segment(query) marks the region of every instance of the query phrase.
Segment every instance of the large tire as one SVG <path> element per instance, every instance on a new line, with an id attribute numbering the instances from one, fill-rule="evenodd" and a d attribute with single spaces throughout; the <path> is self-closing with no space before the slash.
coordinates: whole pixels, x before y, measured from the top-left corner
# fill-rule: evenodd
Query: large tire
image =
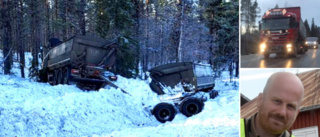
<path id="1" fill-rule="evenodd" d="M 66 84 L 69 85 L 70 83 L 69 84 L 70 75 L 71 71 L 69 67 L 66 67 L 63 71 L 62 75 L 63 73 L 62 78 L 62 84 Z"/>
<path id="2" fill-rule="evenodd" d="M 57 84 L 62 84 L 62 78 L 63 80 L 62 75 L 62 69 L 60 69 L 58 70 L 57 79 Z"/>
<path id="3" fill-rule="evenodd" d="M 186 116 L 189 117 L 197 114 L 201 112 L 203 108 L 204 104 L 203 102 L 196 98 L 185 98 L 182 102 L 180 106 L 180 112 Z"/>
<path id="4" fill-rule="evenodd" d="M 55 70 L 53 76 L 52 84 L 53 86 L 59 84 L 57 83 L 58 79 L 57 81 L 58 75 L 58 70 Z"/>
<path id="5" fill-rule="evenodd" d="M 47 77 L 48 83 L 53 86 L 54 82 L 53 84 L 54 74 L 55 73 L 50 72 L 48 72 Z"/>
<path id="6" fill-rule="evenodd" d="M 173 105 L 168 103 L 161 103 L 157 104 L 154 108 L 152 113 L 156 118 L 159 122 L 164 123 L 167 121 L 172 121 L 174 118 L 176 114 L 176 111 Z"/>

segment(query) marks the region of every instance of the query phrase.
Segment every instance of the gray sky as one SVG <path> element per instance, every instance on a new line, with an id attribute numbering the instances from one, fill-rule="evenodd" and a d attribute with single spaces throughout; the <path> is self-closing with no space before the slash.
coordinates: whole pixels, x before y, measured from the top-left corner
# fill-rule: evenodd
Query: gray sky
<path id="1" fill-rule="evenodd" d="M 282 71 L 295 73 L 299 73 L 311 70 L 314 70 L 312 69 L 303 69 L 289 68 L 285 69 L 279 68 L 266 68 L 268 69 L 260 68 L 251 69 L 245 68 L 241 68 L 240 73 L 240 92 L 250 99 L 250 100 L 256 97 L 260 92 L 261 94 L 269 76 L 272 74 L 276 72 Z"/>
<path id="2" fill-rule="evenodd" d="M 261 14 L 260 12 L 261 17 L 256 20 L 260 21 L 263 14 L 269 9 L 274 8 L 277 3 L 279 7 L 279 8 L 286 7 L 294 7 L 299 6 L 301 7 L 301 11 L 302 17 L 303 22 L 307 19 L 310 26 L 311 27 L 312 18 L 314 18 L 314 21 L 317 26 L 320 26 L 320 0 L 257 0 L 258 4 L 261 9 Z"/>

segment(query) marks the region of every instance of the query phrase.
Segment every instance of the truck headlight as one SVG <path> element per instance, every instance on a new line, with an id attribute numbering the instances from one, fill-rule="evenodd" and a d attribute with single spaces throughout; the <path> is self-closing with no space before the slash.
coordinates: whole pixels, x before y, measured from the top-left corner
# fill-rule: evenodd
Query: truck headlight
<path id="1" fill-rule="evenodd" d="M 291 48 L 293 46 L 291 44 L 287 44 L 286 46 L 287 48 Z"/>
<path id="2" fill-rule="evenodd" d="M 264 52 L 266 47 L 266 44 L 264 43 L 263 42 L 260 46 L 261 53 L 262 52 Z"/>
<path id="3" fill-rule="evenodd" d="M 292 45 L 291 44 L 287 44 L 286 47 L 287 47 L 287 51 L 290 52 L 291 52 L 292 48 Z"/>

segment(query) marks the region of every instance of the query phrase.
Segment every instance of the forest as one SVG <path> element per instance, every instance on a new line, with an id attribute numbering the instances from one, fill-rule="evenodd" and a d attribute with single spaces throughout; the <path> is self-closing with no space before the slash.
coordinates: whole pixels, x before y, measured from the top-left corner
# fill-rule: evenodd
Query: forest
<path id="1" fill-rule="evenodd" d="M 68 39 L 76 35 L 87 35 L 98 36 L 111 41 L 117 41 L 119 45 L 117 53 L 117 60 L 113 70 L 115 73 L 129 78 L 134 77 L 144 77 L 145 72 L 154 67 L 167 63 L 188 61 L 211 64 L 216 71 L 226 68 L 239 70 L 239 0 L 228 1 L 220 0 L 0 0 L 0 49 L 4 58 L 0 60 L 0 73 L 7 74 L 11 74 L 12 64 L 17 61 L 20 65 L 21 73 L 22 77 L 37 77 L 41 68 L 42 53 L 43 49 L 48 48 L 48 40 L 51 38 L 57 38 L 63 41 Z M 24 67 L 26 69 L 25 52 L 30 52 L 32 55 L 32 64 L 29 70 L 29 76 L 25 76 Z"/>

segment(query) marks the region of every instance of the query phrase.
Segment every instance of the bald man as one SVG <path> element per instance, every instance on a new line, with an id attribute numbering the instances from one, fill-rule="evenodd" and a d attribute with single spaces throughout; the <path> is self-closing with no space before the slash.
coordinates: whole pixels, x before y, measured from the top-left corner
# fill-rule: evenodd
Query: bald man
<path id="1" fill-rule="evenodd" d="M 291 137 L 290 133 L 287 130 L 291 127 L 300 111 L 299 107 L 300 108 L 304 93 L 304 89 L 303 85 L 301 81 L 295 74 L 287 72 L 277 72 L 270 76 L 264 89 L 262 93 L 259 94 L 257 102 L 258 112 L 250 118 L 245 119 L 241 119 L 241 137 Z"/>

